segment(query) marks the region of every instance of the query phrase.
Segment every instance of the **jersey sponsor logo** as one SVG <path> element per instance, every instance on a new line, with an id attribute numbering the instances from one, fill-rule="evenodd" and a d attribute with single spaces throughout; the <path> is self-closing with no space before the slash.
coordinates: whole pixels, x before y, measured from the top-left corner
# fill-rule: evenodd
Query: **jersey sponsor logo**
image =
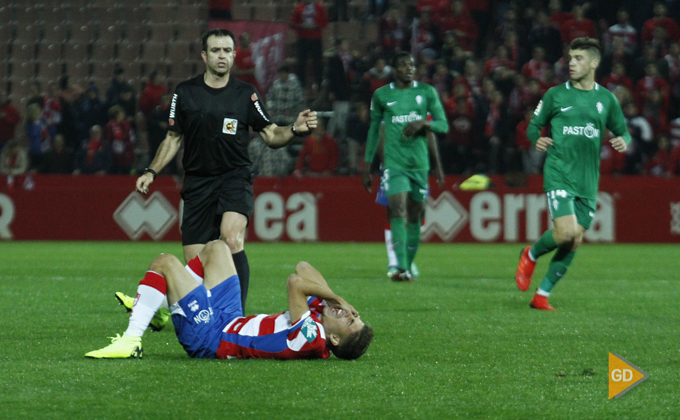
<path id="1" fill-rule="evenodd" d="M 593 123 L 587 123 L 586 127 L 580 126 L 563 126 L 563 135 L 581 135 L 585 136 L 590 139 L 600 137 L 600 130 L 595 128 Z"/>
<path id="2" fill-rule="evenodd" d="M 570 107 L 562 107 L 561 110 L 563 112 L 567 111 L 572 108 L 574 107 L 572 106 L 568 106 Z"/>
<path id="3" fill-rule="evenodd" d="M 173 98 L 171 104 L 169 116 L 171 122 L 175 117 L 176 105 L 177 97 L 178 97 L 176 93 L 174 95 L 173 93 Z"/>
<path id="4" fill-rule="evenodd" d="M 259 101 L 256 100 L 254 103 L 257 110 L 264 119 L 269 122 L 270 121 L 265 115 L 260 105 Z"/>
<path id="5" fill-rule="evenodd" d="M 194 318 L 195 323 L 197 324 L 202 322 L 204 323 L 208 323 L 210 319 L 210 313 L 208 310 L 204 309 L 199 312 Z"/>
<path id="6" fill-rule="evenodd" d="M 415 121 L 423 120 L 423 118 L 420 114 L 419 116 L 414 110 L 407 115 L 392 116 L 392 123 L 409 123 Z"/>
<path id="7" fill-rule="evenodd" d="M 602 114 L 604 108 L 602 103 L 601 102 L 597 102 L 596 107 L 598 111 L 598 113 Z"/>
<path id="8" fill-rule="evenodd" d="M 305 337 L 308 342 L 313 342 L 316 337 L 318 333 L 318 329 L 315 323 L 311 317 L 308 317 L 304 322 L 301 328 L 301 332 Z"/>
<path id="9" fill-rule="evenodd" d="M 189 309 L 190 308 L 192 312 L 196 312 L 199 308 L 199 306 L 196 300 L 194 300 L 188 304 Z"/>
<path id="10" fill-rule="evenodd" d="M 238 124 L 238 120 L 234 119 L 226 118 L 224 118 L 222 132 L 226 134 L 235 135 L 237 131 Z"/>
<path id="11" fill-rule="evenodd" d="M 540 114 L 542 107 L 543 103 L 542 100 L 540 100 L 534 112 L 534 115 L 538 116 Z"/>
<path id="12" fill-rule="evenodd" d="M 258 100 L 258 97 L 256 93 L 253 93 L 251 96 L 251 100 L 254 102 Z"/>
<path id="13" fill-rule="evenodd" d="M 392 106 L 397 103 L 397 101 L 393 101 L 391 102 L 387 102 L 386 105 L 391 107 Z"/>

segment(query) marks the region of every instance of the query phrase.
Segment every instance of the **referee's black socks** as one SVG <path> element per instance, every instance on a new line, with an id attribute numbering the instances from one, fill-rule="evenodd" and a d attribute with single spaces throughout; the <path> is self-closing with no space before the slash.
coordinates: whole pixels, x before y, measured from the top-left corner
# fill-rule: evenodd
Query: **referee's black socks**
<path id="1" fill-rule="evenodd" d="M 244 316 L 245 316 L 246 303 L 249 285 L 249 280 L 250 272 L 248 260 L 246 255 L 245 250 L 239 252 L 231 255 L 232 256 L 239 279 L 241 292 L 242 308 Z"/>

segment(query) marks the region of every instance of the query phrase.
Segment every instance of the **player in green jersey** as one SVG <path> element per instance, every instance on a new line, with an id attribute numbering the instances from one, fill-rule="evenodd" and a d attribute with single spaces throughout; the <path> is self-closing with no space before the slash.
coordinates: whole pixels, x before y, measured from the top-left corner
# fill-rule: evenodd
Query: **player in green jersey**
<path id="1" fill-rule="evenodd" d="M 427 178 L 430 167 L 426 130 L 436 133 L 447 133 L 448 126 L 443 107 L 436 91 L 431 85 L 414 81 L 415 64 L 412 56 L 404 51 L 395 55 L 392 60 L 394 82 L 376 90 L 371 101 L 371 121 L 364 160 L 363 184 L 370 193 L 372 185 L 370 170 L 379 142 L 381 122 L 384 123 L 384 164 L 383 183 L 388 202 L 393 244 L 398 263 L 398 270 L 391 278 L 396 281 L 412 281 L 413 277 L 409 270 L 419 246 L 421 221 L 424 214 L 424 203 L 427 190 Z M 433 120 L 427 120 L 428 112 Z"/>
<path id="2" fill-rule="evenodd" d="M 533 309 L 554 310 L 547 299 L 553 287 L 565 274 L 586 231 L 590 226 L 595 213 L 598 188 L 601 142 L 607 128 L 617 136 L 609 141 L 617 152 L 625 152 L 631 140 L 620 105 L 612 93 L 594 81 L 595 71 L 600 61 L 601 51 L 599 41 L 586 37 L 574 39 L 570 44 L 569 57 L 569 68 L 570 80 L 564 84 L 549 89 L 538 104 L 527 130 L 528 137 L 538 150 L 547 152 L 544 168 L 544 187 L 554 228 L 546 231 L 533 245 L 522 250 L 515 280 L 520 290 L 526 291 L 529 287 L 537 258 L 557 249 L 550 263 L 548 270 L 530 304 Z M 541 137 L 541 128 L 550 123 L 551 137 Z"/>

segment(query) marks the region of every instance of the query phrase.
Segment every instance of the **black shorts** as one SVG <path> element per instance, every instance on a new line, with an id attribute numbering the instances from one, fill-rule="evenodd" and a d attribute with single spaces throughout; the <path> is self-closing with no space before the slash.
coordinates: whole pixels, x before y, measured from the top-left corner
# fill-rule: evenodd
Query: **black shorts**
<path id="1" fill-rule="evenodd" d="M 242 214 L 249 220 L 252 214 L 254 206 L 253 189 L 252 183 L 254 176 L 250 168 L 238 168 L 224 174 L 211 177 L 185 176 L 183 188 L 181 192 L 181 196 L 184 202 L 181 228 L 183 245 L 204 244 L 220 237 L 220 225 L 223 213 L 228 212 L 234 212 Z"/>

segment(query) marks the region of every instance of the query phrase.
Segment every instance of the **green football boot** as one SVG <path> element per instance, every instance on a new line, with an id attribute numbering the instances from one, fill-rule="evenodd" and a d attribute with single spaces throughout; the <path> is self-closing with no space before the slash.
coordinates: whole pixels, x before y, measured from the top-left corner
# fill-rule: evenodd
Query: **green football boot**
<path id="1" fill-rule="evenodd" d="M 142 358 L 143 354 L 142 342 L 141 337 L 127 336 L 120 336 L 118 333 L 116 337 L 111 337 L 113 343 L 108 346 L 98 350 L 92 351 L 86 354 L 85 357 L 99 359 L 114 359 L 137 358 Z"/>
<path id="2" fill-rule="evenodd" d="M 149 325 L 152 330 L 156 332 L 161 331 L 165 326 L 170 318 L 170 313 L 168 309 L 161 307 L 154 315 Z M 122 305 L 126 308 L 127 312 L 131 312 L 135 302 L 135 298 L 128 296 L 121 292 L 116 292 L 115 296 L 118 301 Z"/>

